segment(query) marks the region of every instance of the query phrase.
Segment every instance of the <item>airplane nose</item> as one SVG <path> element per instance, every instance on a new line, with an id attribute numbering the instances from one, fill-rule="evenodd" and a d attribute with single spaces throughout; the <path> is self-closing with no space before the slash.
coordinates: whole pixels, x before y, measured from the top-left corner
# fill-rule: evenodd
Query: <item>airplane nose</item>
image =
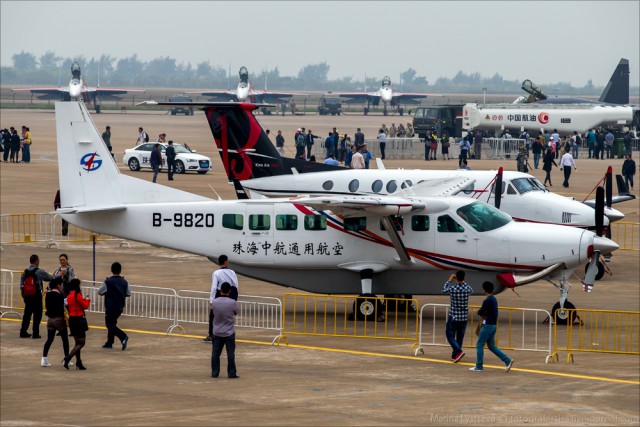
<path id="1" fill-rule="evenodd" d="M 619 245 L 610 239 L 605 237 L 601 237 L 595 236 L 593 243 L 594 249 L 599 251 L 603 254 L 609 254 L 618 249 Z"/>
<path id="2" fill-rule="evenodd" d="M 605 208 L 605 215 L 609 220 L 611 222 L 615 222 L 624 219 L 625 215 L 621 212 L 615 209 L 611 208 Z"/>

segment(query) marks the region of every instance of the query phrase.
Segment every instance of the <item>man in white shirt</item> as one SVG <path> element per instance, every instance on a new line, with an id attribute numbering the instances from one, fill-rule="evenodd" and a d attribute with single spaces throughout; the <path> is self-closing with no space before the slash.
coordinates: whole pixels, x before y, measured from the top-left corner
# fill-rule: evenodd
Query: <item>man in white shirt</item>
<path id="1" fill-rule="evenodd" d="M 569 178 L 571 174 L 571 168 L 577 169 L 574 159 L 570 151 L 570 147 L 565 148 L 565 153 L 562 157 L 559 165 L 563 170 L 564 174 L 564 178 L 563 187 L 568 188 L 569 186 Z"/>
<path id="2" fill-rule="evenodd" d="M 351 167 L 354 169 L 365 169 L 365 163 L 364 158 L 361 152 L 360 151 L 356 151 L 353 155 L 351 161 Z"/>
<path id="3" fill-rule="evenodd" d="M 208 336 L 202 340 L 208 342 L 213 342 L 213 310 L 211 309 L 214 299 L 220 297 L 220 291 L 222 283 L 228 283 L 231 285 L 231 289 L 229 297 L 237 301 L 238 297 L 238 288 L 239 288 L 237 276 L 235 272 L 228 268 L 228 257 L 225 255 L 221 255 L 218 259 L 219 269 L 213 272 L 212 277 L 212 283 L 210 295 L 209 329 Z"/>

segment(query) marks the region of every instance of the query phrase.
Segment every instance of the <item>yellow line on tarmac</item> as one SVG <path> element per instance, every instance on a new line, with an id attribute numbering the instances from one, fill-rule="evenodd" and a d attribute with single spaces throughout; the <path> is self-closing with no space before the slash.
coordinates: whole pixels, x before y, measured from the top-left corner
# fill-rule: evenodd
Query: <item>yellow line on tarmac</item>
<path id="1" fill-rule="evenodd" d="M 293 344 L 287 344 L 279 347 L 288 348 L 303 349 L 337 353 L 394 359 L 411 360 L 452 365 L 452 361 L 421 357 L 389 354 L 355 350 L 341 349 L 312 346 Z M 590 380 L 625 384 L 640 385 L 640 381 L 619 379 L 606 377 L 547 371 L 513 367 L 511 371 L 570 378 Z M 167 336 L 165 332 L 152 331 L 135 329 L 124 329 L 122 331 L 150 335 Z M 237 342 L 251 344 L 273 346 L 271 342 L 238 339 Z M 202 339 L 202 335 L 180 334 L 171 334 L 169 336 L 194 339 Z M 484 368 L 504 370 L 504 366 L 488 365 L 484 365 Z M 1 321 L 22 322 L 18 319 L 14 319 L 0 318 Z M 90 326 L 90 329 L 99 329 L 106 330 L 105 326 Z M 461 362 L 457 365 L 475 366 L 474 363 Z"/>

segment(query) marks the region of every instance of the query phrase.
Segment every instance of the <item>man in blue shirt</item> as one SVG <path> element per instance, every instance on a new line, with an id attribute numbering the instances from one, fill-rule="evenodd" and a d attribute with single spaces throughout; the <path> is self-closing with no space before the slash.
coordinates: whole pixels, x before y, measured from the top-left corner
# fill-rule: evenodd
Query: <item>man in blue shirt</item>
<path id="1" fill-rule="evenodd" d="M 483 288 L 484 294 L 488 296 L 484 301 L 477 315 L 484 317 L 480 331 L 476 347 L 477 355 L 475 367 L 470 368 L 471 371 L 483 371 L 483 365 L 484 347 L 487 343 L 488 349 L 504 362 L 506 367 L 505 371 L 509 372 L 515 361 L 510 358 L 498 348 L 495 344 L 496 327 L 498 316 L 498 303 L 493 293 L 494 287 L 493 283 L 487 281 L 483 283 Z"/>
<path id="2" fill-rule="evenodd" d="M 455 364 L 462 359 L 465 354 L 462 350 L 463 341 L 465 333 L 468 317 L 468 301 L 469 295 L 473 293 L 472 289 L 465 281 L 465 272 L 461 270 L 450 276 L 449 280 L 445 284 L 442 292 L 450 294 L 450 306 L 449 313 L 446 324 L 446 337 L 453 350 L 452 355 L 452 360 Z"/>
<path id="3" fill-rule="evenodd" d="M 372 156 L 370 152 L 367 151 L 367 145 L 368 144 L 364 143 L 361 150 L 361 153 L 364 159 L 365 165 L 365 169 L 369 169 L 369 163 L 371 159 Z"/>
<path id="4" fill-rule="evenodd" d="M 325 159 L 324 164 L 339 166 L 339 162 L 336 160 L 334 155 L 332 153 L 330 156 Z"/>

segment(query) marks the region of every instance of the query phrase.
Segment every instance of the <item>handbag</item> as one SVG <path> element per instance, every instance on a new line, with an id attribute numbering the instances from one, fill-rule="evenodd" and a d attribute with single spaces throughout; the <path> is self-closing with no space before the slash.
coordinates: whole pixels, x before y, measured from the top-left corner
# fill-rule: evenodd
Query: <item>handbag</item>
<path id="1" fill-rule="evenodd" d="M 68 328 L 69 325 L 69 313 L 67 308 L 65 306 L 64 311 L 64 315 L 65 323 Z"/>

